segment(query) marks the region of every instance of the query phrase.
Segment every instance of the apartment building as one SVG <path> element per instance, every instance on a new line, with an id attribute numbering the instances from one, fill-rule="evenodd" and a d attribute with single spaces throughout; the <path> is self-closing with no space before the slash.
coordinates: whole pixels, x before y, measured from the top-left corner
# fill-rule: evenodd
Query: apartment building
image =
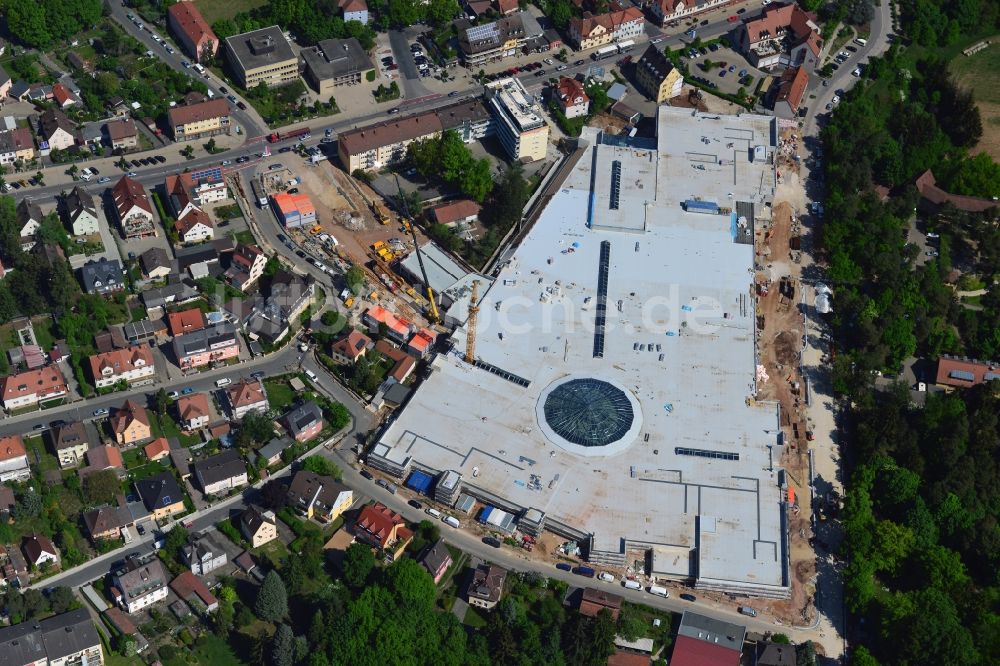
<path id="1" fill-rule="evenodd" d="M 228 102 L 224 99 L 219 98 L 171 107 L 167 114 L 169 127 L 175 141 L 195 140 L 230 132 L 230 108 Z"/>
<path id="2" fill-rule="evenodd" d="M 357 21 L 363 24 L 369 23 L 369 10 L 365 0 L 340 0 L 339 3 L 344 22 L 353 21 Z"/>
<path id="3" fill-rule="evenodd" d="M 120 381 L 124 381 L 130 384 L 151 381 L 155 376 L 156 370 L 152 353 L 148 346 L 142 345 L 124 349 L 120 349 L 93 355 L 89 357 L 89 364 L 96 388 L 103 388 L 111 386 Z"/>
<path id="4" fill-rule="evenodd" d="M 125 288 L 124 276 L 121 265 L 117 259 L 110 260 L 103 255 L 98 261 L 92 260 L 80 267 L 80 278 L 83 289 L 86 293 L 93 294 L 106 295 L 121 291 Z"/>
<path id="5" fill-rule="evenodd" d="M 193 208 L 177 219 L 174 225 L 179 241 L 184 244 L 191 244 L 203 242 L 214 238 L 215 227 L 210 216 L 199 208 Z"/>
<path id="6" fill-rule="evenodd" d="M 237 83 L 244 89 L 248 90 L 263 82 L 268 88 L 294 82 L 299 76 L 299 62 L 279 26 L 271 26 L 257 30 L 232 36 L 225 40 L 226 59 Z"/>
<path id="7" fill-rule="evenodd" d="M 40 226 L 44 216 L 39 205 L 35 203 L 29 198 L 24 198 L 17 206 L 15 212 L 16 229 L 18 230 L 22 251 L 30 251 L 36 243 L 36 234 Z"/>
<path id="8" fill-rule="evenodd" d="M 23 481 L 30 478 L 30 469 L 27 459 L 26 450 L 20 435 L 0 436 L 0 482 L 13 481 Z"/>
<path id="9" fill-rule="evenodd" d="M 128 447 L 151 438 L 152 434 L 151 424 L 148 412 L 144 407 L 131 400 L 126 400 L 122 407 L 116 411 L 110 420 L 110 425 L 119 445 Z"/>
<path id="10" fill-rule="evenodd" d="M 33 138 L 30 128 L 23 127 L 0 132 L 0 165 L 13 165 L 19 160 L 27 162 L 35 157 L 35 147 Z"/>
<path id="11" fill-rule="evenodd" d="M 269 408 L 266 391 L 262 382 L 258 380 L 243 380 L 226 388 L 226 394 L 233 420 L 239 420 L 248 412 L 253 411 L 266 412 Z"/>
<path id="12" fill-rule="evenodd" d="M 324 425 L 323 413 L 319 406 L 313 401 L 306 401 L 287 412 L 281 419 L 290 436 L 298 442 L 306 442 L 320 434 Z"/>
<path id="13" fill-rule="evenodd" d="M 180 45 L 196 62 L 215 56 L 219 45 L 219 40 L 194 3 L 188 0 L 184 0 L 169 6 L 167 10 L 168 26 L 173 35 L 177 38 Z"/>
<path id="14" fill-rule="evenodd" d="M 625 40 L 637 38 L 644 33 L 645 18 L 641 10 L 634 6 L 629 8 L 609 12 L 594 16 L 586 12 L 582 18 L 573 18 L 569 24 L 569 32 L 570 40 L 577 45 L 578 50 L 586 50 Z"/>
<path id="15" fill-rule="evenodd" d="M 38 130 L 40 142 L 40 148 L 43 155 L 47 155 L 52 150 L 66 150 L 76 145 L 78 134 L 76 127 L 63 112 L 57 109 L 48 109 L 39 116 L 39 125 Z"/>
<path id="16" fill-rule="evenodd" d="M 91 442 L 84 423 L 76 421 L 51 429 L 50 432 L 53 448 L 59 461 L 60 467 L 64 469 L 78 465 L 82 462 Z"/>
<path id="17" fill-rule="evenodd" d="M 3 663 L 20 666 L 101 666 L 105 663 L 101 638 L 86 608 L 80 608 L 39 621 L 29 621 L 14 625 L 0 628 L 0 653 Z"/>
<path id="18" fill-rule="evenodd" d="M 233 286 L 245 292 L 255 284 L 262 274 L 267 262 L 267 257 L 258 245 L 238 243 L 234 251 L 230 265 L 225 274 L 227 281 Z"/>
<path id="19" fill-rule="evenodd" d="M 114 573 L 112 578 L 115 601 L 128 613 L 135 613 L 168 597 L 167 574 L 160 560 L 154 557 L 144 561 L 135 556 L 126 559 L 124 568 Z"/>
<path id="20" fill-rule="evenodd" d="M 744 21 L 730 33 L 730 43 L 755 67 L 762 69 L 780 66 L 789 67 L 803 66 L 810 73 L 815 69 L 823 43 L 816 16 L 802 9 L 795 3 L 784 5 L 770 5 L 758 17 Z"/>
<path id="21" fill-rule="evenodd" d="M 271 511 L 262 511 L 254 507 L 250 507 L 240 515 L 240 528 L 243 535 L 250 543 L 252 548 L 257 548 L 277 538 L 277 531 L 275 514 Z"/>
<path id="22" fill-rule="evenodd" d="M 491 114 L 478 98 L 452 104 L 437 110 L 419 113 L 340 133 L 338 139 L 338 154 L 342 164 L 350 173 L 356 169 L 367 170 L 377 170 L 405 159 L 408 145 L 414 141 L 436 137 L 446 130 L 455 130 L 466 144 L 493 134 L 494 128 Z"/>
<path id="23" fill-rule="evenodd" d="M 494 118 L 497 137 L 511 159 L 526 162 L 531 162 L 545 158 L 548 145 L 549 128 L 543 117 L 539 100 L 529 93 L 519 79 L 511 77 L 498 80 L 487 84 L 486 91 L 490 110 Z"/>
<path id="24" fill-rule="evenodd" d="M 561 77 L 554 91 L 554 96 L 556 103 L 562 112 L 568 119 L 586 116 L 589 112 L 590 100 L 581 82 L 574 78 L 566 77 Z"/>
<path id="25" fill-rule="evenodd" d="M 777 117 L 789 120 L 797 118 L 799 108 L 809 82 L 809 72 L 806 67 L 799 67 L 787 68 L 782 75 L 779 84 L 772 100 L 772 107 Z"/>
<path id="26" fill-rule="evenodd" d="M 92 235 L 99 232 L 99 226 L 97 208 L 93 197 L 86 189 L 76 185 L 65 198 L 63 202 L 63 209 L 67 224 L 71 229 L 74 236 Z"/>
<path id="27" fill-rule="evenodd" d="M 640 90 L 660 105 L 671 98 L 680 96 L 684 80 L 680 71 L 667 59 L 659 45 L 651 44 L 637 63 L 635 69 L 635 76 Z"/>
<path id="28" fill-rule="evenodd" d="M 465 18 L 455 23 L 459 36 L 459 47 L 462 59 L 467 67 L 476 67 L 517 54 L 524 43 L 527 36 L 521 12 L 486 24 L 474 25 Z"/>
<path id="29" fill-rule="evenodd" d="M 170 212 L 178 219 L 183 217 L 186 213 L 195 208 L 203 207 L 208 204 L 224 201 L 229 198 L 228 187 L 219 169 L 209 169 L 197 172 L 185 172 L 167 176 L 164 182 L 164 190 Z"/>
<path id="30" fill-rule="evenodd" d="M 151 512 L 152 518 L 158 521 L 185 510 L 184 499 L 184 494 L 172 473 L 167 470 L 157 475 L 136 481 L 135 488 L 147 510 Z"/>
<path id="31" fill-rule="evenodd" d="M 288 503 L 307 519 L 315 519 L 325 522 L 331 522 L 344 513 L 353 503 L 353 491 L 349 488 L 331 477 L 324 476 L 305 470 L 299 470 L 293 478 L 287 494 Z"/>
<path id="32" fill-rule="evenodd" d="M 33 406 L 46 401 L 53 400 L 66 396 L 68 391 L 66 381 L 60 369 L 55 365 L 43 367 L 18 373 L 0 378 L 0 392 L 5 410 L 11 411 Z"/>
<path id="33" fill-rule="evenodd" d="M 212 542 L 206 535 L 193 540 L 181 548 L 182 561 L 189 566 L 192 573 L 198 576 L 203 576 L 225 565 L 228 560 L 225 550 Z"/>
<path id="34" fill-rule="evenodd" d="M 191 431 L 207 426 L 210 418 L 209 404 L 206 394 L 200 393 L 195 393 L 190 395 L 182 396 L 175 403 L 176 409 L 178 413 L 180 425 L 184 430 Z"/>
<path id="35" fill-rule="evenodd" d="M 707 11 L 728 4 L 731 0 L 654 0 L 649 6 L 650 13 L 654 19 L 661 27 L 670 22 L 678 19 Z"/>
<path id="36" fill-rule="evenodd" d="M 224 322 L 212 326 L 174 337 L 172 345 L 179 367 L 183 370 L 200 367 L 238 357 L 239 353 L 239 345 L 236 328 L 232 323 Z"/>
<path id="37" fill-rule="evenodd" d="M 141 184 L 127 176 L 123 176 L 112 189 L 112 195 L 119 224 L 126 239 L 141 238 L 149 236 L 156 236 L 153 208 L 148 196 Z"/>
<path id="38" fill-rule="evenodd" d="M 131 118 L 118 118 L 105 124 L 104 129 L 109 143 L 113 150 L 125 152 L 138 147 L 138 131 L 134 122 Z"/>

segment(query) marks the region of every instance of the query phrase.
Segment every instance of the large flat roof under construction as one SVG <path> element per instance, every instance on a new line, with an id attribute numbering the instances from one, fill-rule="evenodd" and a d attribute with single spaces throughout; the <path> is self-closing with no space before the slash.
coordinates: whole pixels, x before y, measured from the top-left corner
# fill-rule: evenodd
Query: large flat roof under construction
<path id="1" fill-rule="evenodd" d="M 718 116 L 660 106 L 657 141 L 627 143 L 585 128 L 585 151 L 492 284 L 483 283 L 475 344 L 476 365 L 465 364 L 466 327 L 454 333 L 454 353 L 437 356 L 433 372 L 382 435 L 368 460 L 397 470 L 458 471 L 463 491 L 510 511 L 533 508 L 545 515 L 546 527 L 560 533 L 591 535 L 591 561 L 623 567 L 628 548 L 652 549 L 653 568 L 664 578 L 695 579 L 697 586 L 771 596 L 786 596 L 789 583 L 784 496 L 777 467 L 779 434 L 777 406 L 756 403 L 755 311 L 753 297 L 752 218 L 767 215 L 774 189 L 775 120 L 760 115 Z"/>

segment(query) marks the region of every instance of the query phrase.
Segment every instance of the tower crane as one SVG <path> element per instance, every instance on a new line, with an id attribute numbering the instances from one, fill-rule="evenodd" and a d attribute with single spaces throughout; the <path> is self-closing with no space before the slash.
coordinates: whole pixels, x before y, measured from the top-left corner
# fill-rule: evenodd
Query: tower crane
<path id="1" fill-rule="evenodd" d="M 437 323 L 441 320 L 439 311 L 436 304 L 435 294 L 429 282 L 411 217 L 409 213 L 407 202 L 400 185 L 398 176 L 397 174 L 396 179 L 400 202 L 406 219 L 410 220 L 409 224 L 404 224 L 409 230 L 413 240 L 416 254 L 427 294 L 429 305 L 428 319 L 433 323 Z"/>
<path id="2" fill-rule="evenodd" d="M 479 311 L 478 298 L 478 292 L 479 280 L 472 281 L 472 288 L 468 312 L 467 329 L 467 336 L 465 357 L 465 361 L 470 364 L 474 362 L 477 316 Z"/>

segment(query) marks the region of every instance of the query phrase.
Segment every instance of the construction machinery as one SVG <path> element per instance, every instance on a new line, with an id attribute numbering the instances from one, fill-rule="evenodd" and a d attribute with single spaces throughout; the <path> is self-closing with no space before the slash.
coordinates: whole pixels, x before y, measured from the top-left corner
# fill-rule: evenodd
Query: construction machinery
<path id="1" fill-rule="evenodd" d="M 467 334 L 465 358 L 465 362 L 473 364 L 475 356 L 475 345 L 477 316 L 479 311 L 478 298 L 478 292 L 479 280 L 473 280 L 468 312 L 467 329 Z"/>
<path id="2" fill-rule="evenodd" d="M 370 204 L 372 211 L 375 217 L 381 224 L 386 225 L 390 223 L 391 219 L 388 211 L 384 205 L 373 201 Z"/>
<path id="3" fill-rule="evenodd" d="M 428 314 L 428 320 L 432 323 L 437 323 L 441 321 L 440 313 L 437 307 L 435 295 L 428 278 L 424 264 L 422 255 L 412 222 L 409 219 L 409 210 L 399 182 L 398 176 L 396 176 L 397 187 L 403 207 L 404 218 L 402 218 L 403 226 L 410 232 L 414 246 L 426 291 L 429 303 Z"/>

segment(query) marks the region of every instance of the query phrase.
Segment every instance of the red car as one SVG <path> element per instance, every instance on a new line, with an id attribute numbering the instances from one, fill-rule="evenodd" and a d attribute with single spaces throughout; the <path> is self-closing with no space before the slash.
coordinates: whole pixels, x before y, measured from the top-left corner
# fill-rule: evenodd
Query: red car
<path id="1" fill-rule="evenodd" d="M 727 18 L 727 22 L 733 23 L 738 21 L 739 20 L 737 15 L 732 15 Z"/>

